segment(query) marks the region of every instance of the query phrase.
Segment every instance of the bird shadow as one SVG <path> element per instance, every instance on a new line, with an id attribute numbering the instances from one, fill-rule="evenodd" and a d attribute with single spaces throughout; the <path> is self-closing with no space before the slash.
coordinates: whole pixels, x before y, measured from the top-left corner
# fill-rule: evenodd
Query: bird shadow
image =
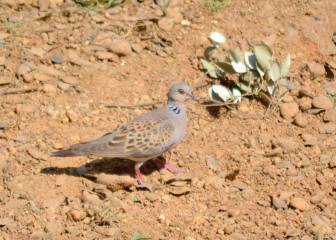
<path id="1" fill-rule="evenodd" d="M 85 177 L 85 175 L 93 175 L 103 173 L 108 174 L 123 175 L 127 175 L 134 176 L 134 166 L 135 162 L 130 160 L 124 159 L 119 159 L 115 158 L 113 159 L 105 158 L 100 159 L 96 159 L 82 165 L 78 167 L 47 167 L 40 170 L 41 174 L 56 175 L 67 175 L 79 177 Z M 141 171 L 144 175 L 148 175 L 157 169 L 156 165 L 151 161 L 147 161 L 142 165 Z M 164 159 L 160 157 L 160 159 Z"/>

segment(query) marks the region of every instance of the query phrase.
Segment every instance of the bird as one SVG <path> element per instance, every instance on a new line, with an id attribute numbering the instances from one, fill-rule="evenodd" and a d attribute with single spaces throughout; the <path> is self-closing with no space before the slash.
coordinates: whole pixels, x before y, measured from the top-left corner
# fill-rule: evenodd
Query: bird
<path id="1" fill-rule="evenodd" d="M 167 161 L 161 162 L 158 157 L 182 142 L 186 135 L 187 125 L 187 110 L 185 104 L 186 101 L 191 100 L 197 101 L 197 98 L 193 95 L 191 86 L 183 82 L 172 84 L 169 90 L 167 103 L 163 106 L 143 114 L 107 133 L 97 139 L 72 145 L 66 149 L 51 152 L 49 156 L 58 157 L 63 157 L 86 156 L 93 155 L 98 157 L 109 158 L 129 159 L 135 162 L 134 169 L 135 173 L 135 177 L 139 186 L 147 188 L 151 191 L 151 184 L 146 182 L 141 172 L 141 168 L 144 163 L 149 160 L 153 160 L 157 167 L 161 170 L 165 169 L 175 174 L 183 171 L 183 169 Z"/>

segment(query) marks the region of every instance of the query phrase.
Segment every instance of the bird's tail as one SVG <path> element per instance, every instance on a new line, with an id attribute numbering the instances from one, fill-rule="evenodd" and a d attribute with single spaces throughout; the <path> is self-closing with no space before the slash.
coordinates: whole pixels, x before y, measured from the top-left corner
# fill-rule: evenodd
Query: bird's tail
<path id="1" fill-rule="evenodd" d="M 52 152 L 48 155 L 55 157 L 69 157 L 78 156 L 81 154 L 75 153 L 71 148 L 69 149 L 61 150 Z"/>

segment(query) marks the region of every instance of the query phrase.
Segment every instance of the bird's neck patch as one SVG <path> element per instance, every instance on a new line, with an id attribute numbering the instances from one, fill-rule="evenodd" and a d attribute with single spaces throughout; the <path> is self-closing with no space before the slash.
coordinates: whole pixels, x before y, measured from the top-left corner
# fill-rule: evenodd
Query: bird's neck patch
<path id="1" fill-rule="evenodd" d="M 168 107 L 169 111 L 174 112 L 176 114 L 180 114 L 181 113 L 181 109 L 179 108 L 180 107 L 174 104 L 169 104 Z"/>

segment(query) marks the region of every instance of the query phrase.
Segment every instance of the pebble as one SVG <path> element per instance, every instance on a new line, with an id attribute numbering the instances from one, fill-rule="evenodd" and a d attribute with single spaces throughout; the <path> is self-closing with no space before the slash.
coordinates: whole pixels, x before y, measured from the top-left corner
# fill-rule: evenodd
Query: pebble
<path id="1" fill-rule="evenodd" d="M 302 114 L 298 114 L 295 118 L 294 120 L 294 124 L 298 126 L 299 127 L 304 128 L 308 125 L 308 121 L 306 117 Z"/>
<path id="2" fill-rule="evenodd" d="M 27 153 L 33 158 L 37 160 L 42 160 L 44 161 L 48 159 L 48 156 L 45 154 L 35 149 L 29 148 L 28 150 L 27 148 Z"/>
<path id="3" fill-rule="evenodd" d="M 52 80 L 53 78 L 46 74 L 36 71 L 34 71 L 33 74 L 33 78 L 37 81 L 42 82 L 46 82 Z"/>
<path id="4" fill-rule="evenodd" d="M 169 190 L 169 193 L 175 196 L 180 196 L 185 195 L 191 192 L 191 189 L 188 187 L 176 187 L 178 188 L 173 188 Z"/>
<path id="5" fill-rule="evenodd" d="M 127 56 L 131 54 L 132 52 L 131 46 L 129 42 L 125 40 L 117 40 L 110 43 L 108 47 L 114 53 L 120 56 Z"/>
<path id="6" fill-rule="evenodd" d="M 291 103 L 284 103 L 280 105 L 280 112 L 283 118 L 289 120 L 296 116 L 297 115 L 299 111 L 299 107 L 298 107 L 297 103 L 293 102 Z"/>
<path id="7" fill-rule="evenodd" d="M 58 82 L 57 85 L 58 88 L 64 91 L 69 91 L 67 90 L 71 89 L 72 86 L 69 84 L 62 82 Z"/>
<path id="8" fill-rule="evenodd" d="M 294 208 L 295 209 L 302 210 L 300 211 L 305 211 L 310 209 L 310 205 L 302 198 L 298 197 L 293 197 L 295 198 L 292 198 L 290 202 L 290 206 Z"/>
<path id="9" fill-rule="evenodd" d="M 320 96 L 314 97 L 312 101 L 312 106 L 315 108 L 323 109 L 324 110 L 331 109 L 333 106 L 333 104 L 331 100 L 326 96 L 322 95 Z"/>
<path id="10" fill-rule="evenodd" d="M 220 167 L 218 160 L 216 159 L 212 156 L 207 156 L 206 159 L 206 163 L 208 168 L 213 171 L 216 172 L 220 171 L 221 168 Z"/>
<path id="11" fill-rule="evenodd" d="M 272 205 L 273 205 L 275 209 L 286 209 L 287 207 L 287 203 L 283 200 L 278 197 L 274 196 L 272 198 Z"/>
<path id="12" fill-rule="evenodd" d="M 174 26 L 174 20 L 170 18 L 166 17 L 161 18 L 158 22 L 158 26 L 163 30 L 169 32 L 167 31 L 171 31 Z"/>
<path id="13" fill-rule="evenodd" d="M 37 231 L 32 232 L 29 239 L 36 240 L 43 240 L 45 236 L 45 232 L 41 230 L 37 230 Z"/>
<path id="14" fill-rule="evenodd" d="M 84 203 L 88 203 L 94 205 L 94 206 L 98 206 L 102 203 L 102 199 L 101 201 L 100 199 L 97 195 L 87 191 L 83 190 L 82 192 L 81 199 Z"/>
<path id="15" fill-rule="evenodd" d="M 134 52 L 139 53 L 144 49 L 144 46 L 138 43 L 135 43 L 131 44 L 131 47 Z"/>
<path id="16" fill-rule="evenodd" d="M 62 75 L 62 73 L 58 70 L 57 70 L 53 67 L 44 65 L 40 65 L 39 67 L 38 65 L 38 70 L 43 73 L 48 75 L 51 76 L 57 77 Z"/>
<path id="17" fill-rule="evenodd" d="M 55 52 L 51 54 L 50 59 L 53 62 L 51 63 L 58 64 L 62 64 L 64 60 L 64 57 L 62 53 L 60 52 Z"/>
<path id="18" fill-rule="evenodd" d="M 97 51 L 99 52 L 95 52 L 97 53 L 95 54 L 98 59 L 101 60 L 111 60 L 116 62 L 118 61 L 118 57 L 113 53 L 106 51 Z"/>
<path id="19" fill-rule="evenodd" d="M 85 212 L 81 210 L 73 209 L 72 208 L 69 212 L 69 217 L 70 215 L 71 219 L 77 222 L 78 221 L 82 221 L 86 216 L 86 212 Z"/>
<path id="20" fill-rule="evenodd" d="M 24 63 L 19 64 L 16 70 L 16 73 L 17 77 L 20 77 L 25 75 L 29 73 L 33 70 L 33 66 L 32 64 L 28 62 L 24 62 Z"/>
<path id="21" fill-rule="evenodd" d="M 73 86 L 78 84 L 78 82 L 77 78 L 70 76 L 64 76 L 61 78 L 61 82 L 62 81 L 65 83 L 69 84 Z"/>
<path id="22" fill-rule="evenodd" d="M 316 204 L 317 204 L 322 201 L 322 200 L 325 196 L 324 192 L 323 192 L 319 190 L 320 191 L 318 191 L 312 195 L 312 196 L 310 200 L 311 203 Z"/>
<path id="23" fill-rule="evenodd" d="M 307 97 L 302 97 L 304 98 L 300 98 L 298 101 L 299 106 L 302 111 L 305 111 L 311 109 L 312 105 L 312 99 Z"/>
<path id="24" fill-rule="evenodd" d="M 274 141 L 273 145 L 278 146 L 284 151 L 282 152 L 289 153 L 294 152 L 300 148 L 300 144 L 293 139 L 289 138 L 281 138 Z"/>
<path id="25" fill-rule="evenodd" d="M 323 119 L 326 122 L 336 122 L 336 110 L 335 108 L 331 108 L 331 109 L 326 110 L 324 114 Z"/>
<path id="26" fill-rule="evenodd" d="M 314 146 L 318 144 L 318 139 L 314 136 L 310 134 L 306 133 L 303 133 L 301 136 L 304 142 L 304 145 L 307 146 Z"/>
<path id="27" fill-rule="evenodd" d="M 307 65 L 307 67 L 313 78 L 318 78 L 316 77 L 324 76 L 325 74 L 325 70 L 324 65 L 314 62 L 308 62 Z"/>

